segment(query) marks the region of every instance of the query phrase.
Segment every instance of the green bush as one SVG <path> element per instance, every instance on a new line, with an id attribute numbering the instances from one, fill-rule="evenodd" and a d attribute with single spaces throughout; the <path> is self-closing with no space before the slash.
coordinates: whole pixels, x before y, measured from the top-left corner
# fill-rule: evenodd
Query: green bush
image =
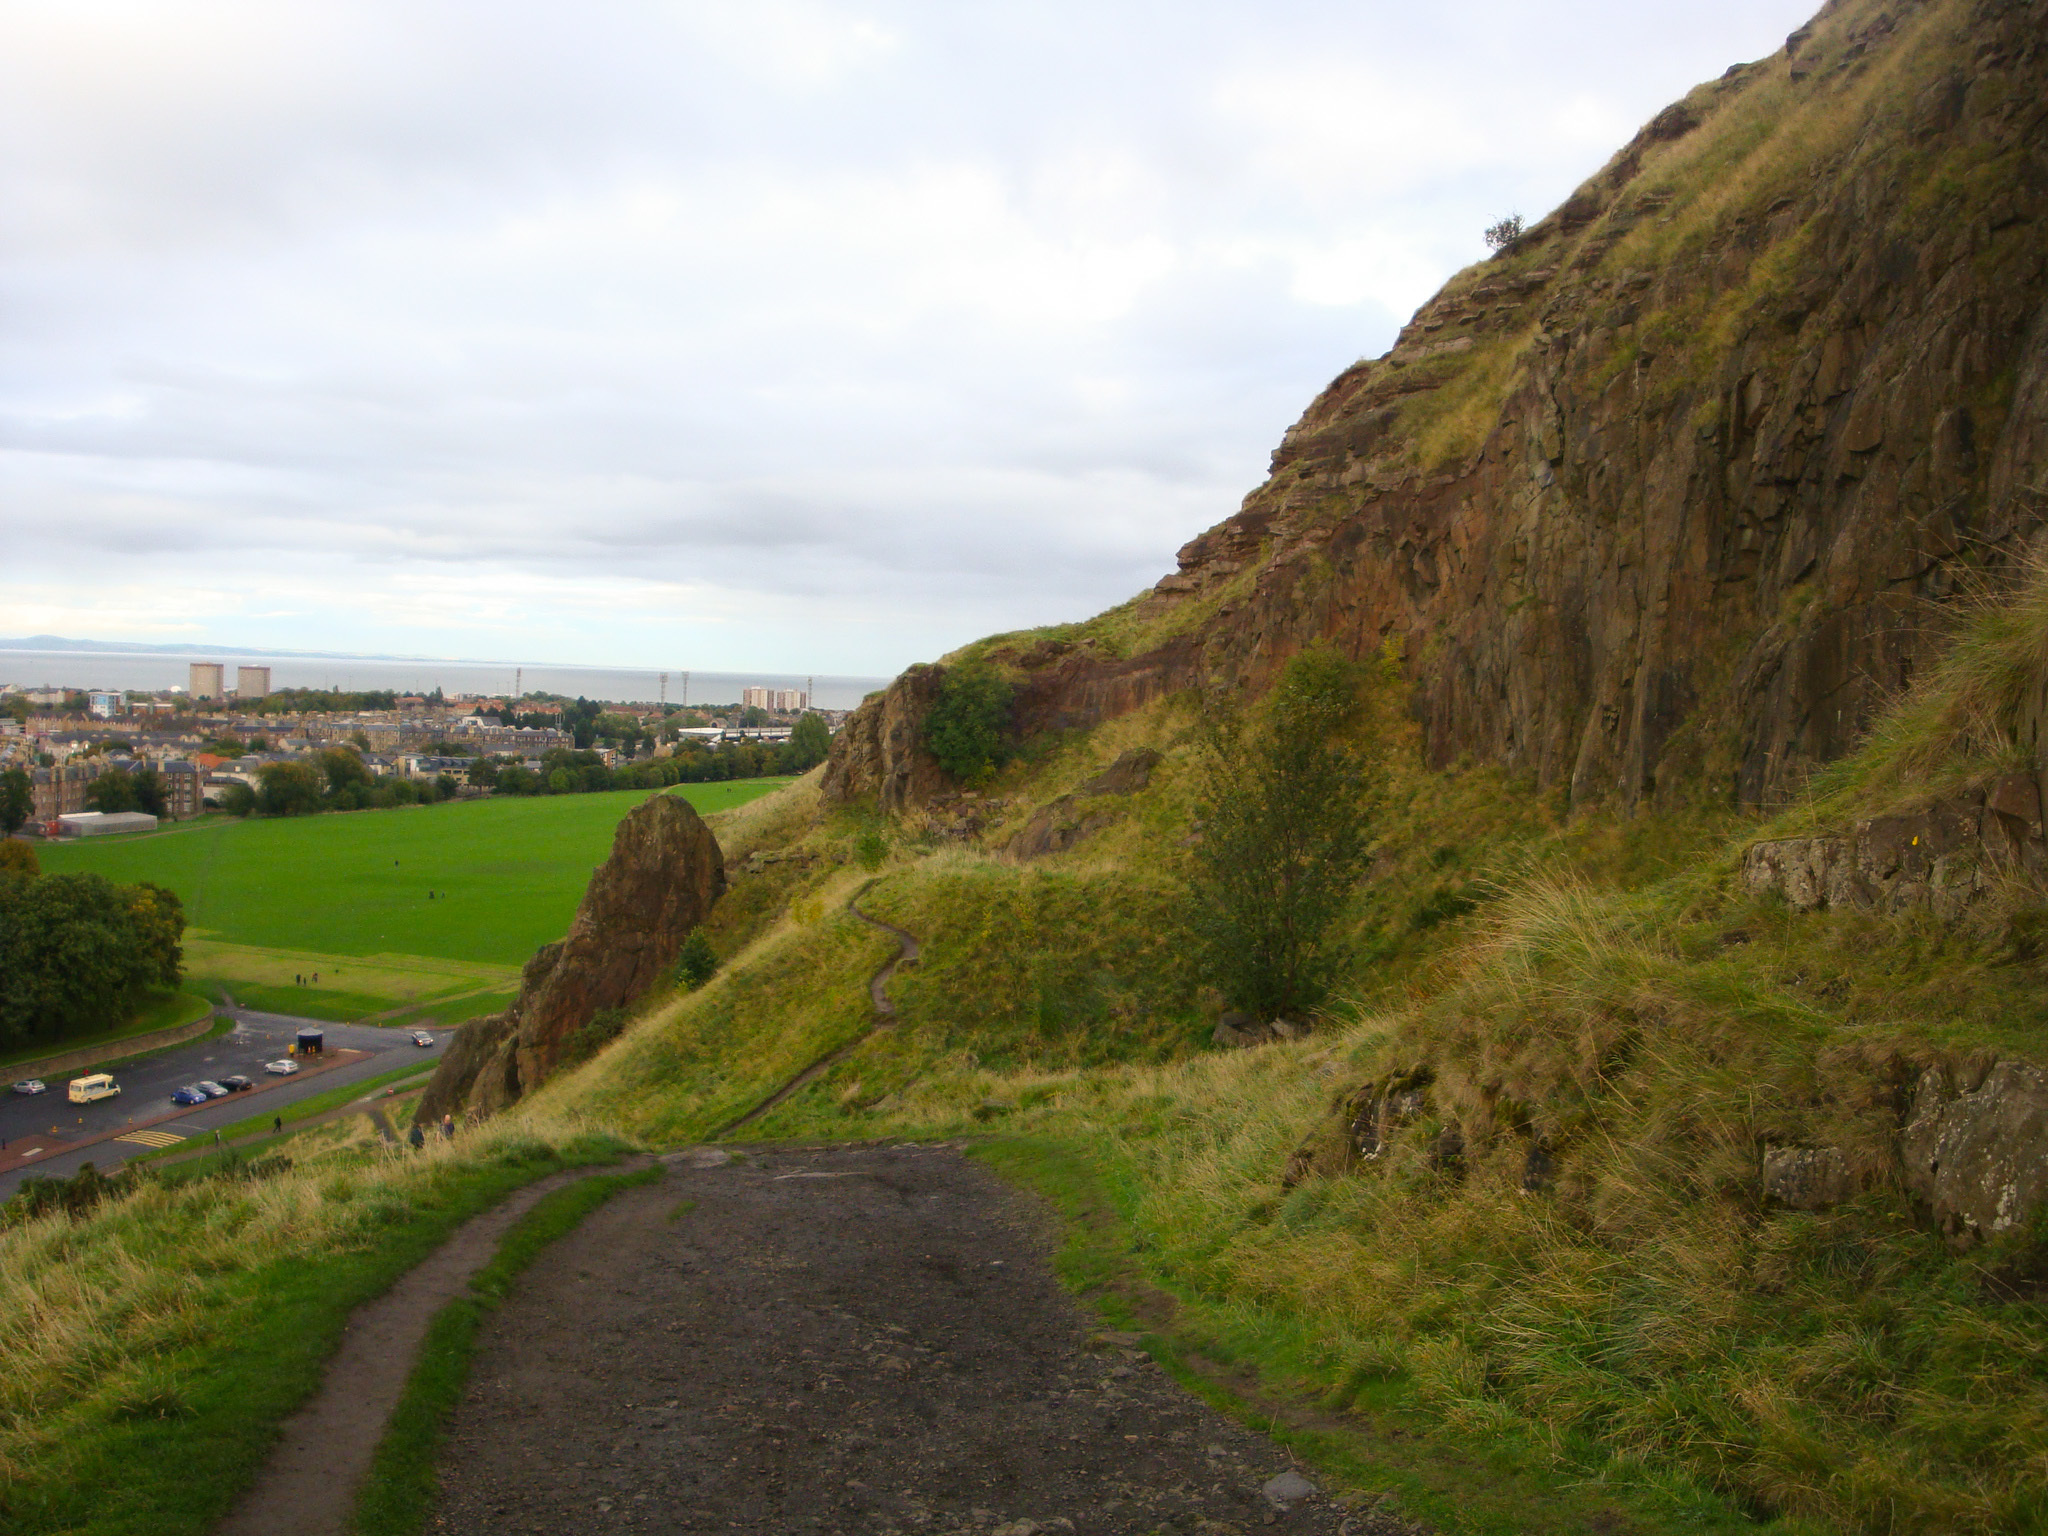
<path id="1" fill-rule="evenodd" d="M 986 661 L 970 661 L 947 669 L 934 704 L 923 725 L 924 743 L 948 774 L 964 783 L 986 779 L 1010 754 L 1008 731 L 1014 687 Z"/>
<path id="2" fill-rule="evenodd" d="M 686 990 L 696 990 L 710 980 L 717 970 L 718 961 L 710 941 L 700 927 L 693 930 L 687 937 L 679 953 L 675 966 L 676 979 Z"/>

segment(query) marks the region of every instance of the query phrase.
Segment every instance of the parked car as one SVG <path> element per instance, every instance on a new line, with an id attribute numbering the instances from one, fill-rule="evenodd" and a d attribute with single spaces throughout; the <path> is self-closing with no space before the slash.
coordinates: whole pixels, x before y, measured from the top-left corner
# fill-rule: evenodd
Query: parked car
<path id="1" fill-rule="evenodd" d="M 300 1071 L 297 1063 L 289 1059 L 281 1059 L 265 1064 L 264 1069 L 266 1073 L 281 1075 L 289 1075 Z"/>
<path id="2" fill-rule="evenodd" d="M 414 1031 L 411 1036 L 412 1043 L 417 1047 L 430 1048 L 435 1044 L 435 1037 L 423 1031 Z"/>
<path id="3" fill-rule="evenodd" d="M 237 1074 L 223 1077 L 219 1082 L 231 1092 L 238 1092 L 251 1090 L 254 1085 L 251 1079 L 242 1075 Z"/>
<path id="4" fill-rule="evenodd" d="M 186 1106 L 208 1103 L 210 1096 L 203 1089 L 196 1085 L 187 1085 L 174 1090 L 170 1096 L 172 1102 L 179 1105 Z"/>
<path id="5" fill-rule="evenodd" d="M 230 1091 L 220 1083 L 210 1080 L 203 1080 L 196 1086 L 210 1098 L 226 1097 Z"/>
<path id="6" fill-rule="evenodd" d="M 15 1094 L 26 1095 L 38 1095 L 47 1091 L 46 1085 L 42 1080 L 32 1079 L 14 1083 L 12 1090 Z"/>

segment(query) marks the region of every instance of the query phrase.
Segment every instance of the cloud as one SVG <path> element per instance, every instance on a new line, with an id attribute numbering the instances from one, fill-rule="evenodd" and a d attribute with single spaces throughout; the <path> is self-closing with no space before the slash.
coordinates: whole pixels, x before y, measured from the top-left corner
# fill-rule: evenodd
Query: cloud
<path id="1" fill-rule="evenodd" d="M 1805 4 L 1592 5 L 1558 13 L 1470 0 L 1442 8 L 1219 2 L 1163 16 L 1146 6 L 627 0 L 591 9 L 537 3 L 0 3 L 0 308 L 0 510 L 7 520 L 10 629 L 126 637 L 203 634 L 222 643 L 538 656 L 570 661 L 885 672 L 997 629 L 1083 616 L 1139 590 L 1258 481 L 1278 435 L 1330 375 L 1377 350 L 1508 207 L 1538 216 L 1669 98 L 1783 37 Z"/>

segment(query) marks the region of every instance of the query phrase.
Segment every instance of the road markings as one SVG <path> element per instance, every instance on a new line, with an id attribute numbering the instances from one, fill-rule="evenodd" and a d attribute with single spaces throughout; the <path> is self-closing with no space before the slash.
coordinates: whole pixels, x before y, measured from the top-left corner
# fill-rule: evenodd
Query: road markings
<path id="1" fill-rule="evenodd" d="M 185 1137 L 176 1133 L 157 1130 L 139 1130 L 116 1136 L 113 1140 L 160 1148 L 181 1144 Z"/>

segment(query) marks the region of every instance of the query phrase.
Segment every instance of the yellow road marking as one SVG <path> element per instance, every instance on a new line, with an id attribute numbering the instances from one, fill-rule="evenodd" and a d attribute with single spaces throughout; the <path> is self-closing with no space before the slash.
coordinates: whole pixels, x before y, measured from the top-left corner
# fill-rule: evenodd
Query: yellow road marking
<path id="1" fill-rule="evenodd" d="M 161 1148 L 180 1144 L 185 1138 L 180 1134 L 157 1130 L 139 1130 L 115 1136 L 114 1140 Z"/>

